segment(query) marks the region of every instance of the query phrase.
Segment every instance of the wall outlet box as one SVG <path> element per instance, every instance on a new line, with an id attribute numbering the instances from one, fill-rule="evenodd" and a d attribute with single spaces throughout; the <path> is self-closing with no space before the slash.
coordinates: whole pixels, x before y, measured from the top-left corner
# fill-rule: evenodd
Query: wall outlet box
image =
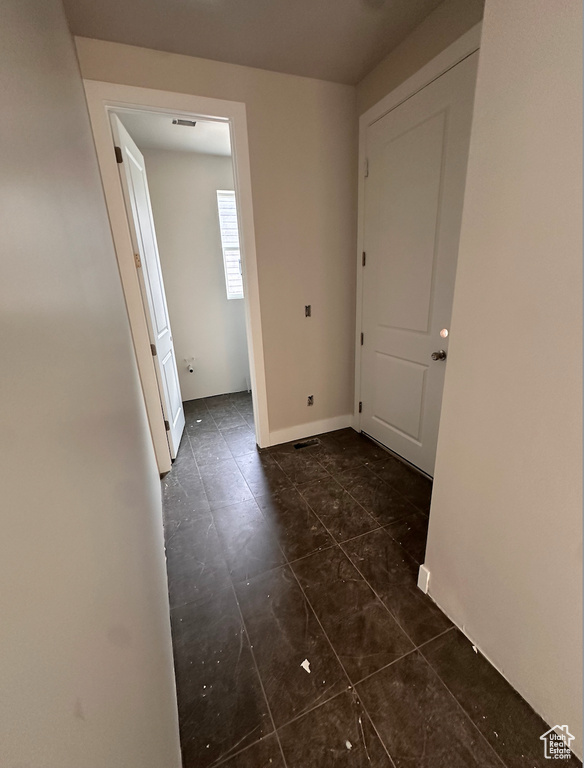
<path id="1" fill-rule="evenodd" d="M 428 592 L 430 576 L 430 572 L 425 565 L 420 565 L 417 585 L 420 590 L 425 594 L 429 593 Z"/>

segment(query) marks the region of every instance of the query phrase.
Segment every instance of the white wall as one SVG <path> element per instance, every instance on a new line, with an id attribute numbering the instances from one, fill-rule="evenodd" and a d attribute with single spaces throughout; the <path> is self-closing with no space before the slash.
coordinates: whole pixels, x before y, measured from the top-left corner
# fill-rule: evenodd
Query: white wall
<path id="1" fill-rule="evenodd" d="M 582 8 L 580 2 L 550 3 L 546 0 L 487 0 L 481 51 L 453 315 L 426 560 L 431 573 L 430 594 L 550 724 L 568 724 L 582 753 L 582 452 L 581 431 L 582 329 L 581 284 L 582 238 L 582 149 Z"/>
<path id="2" fill-rule="evenodd" d="M 249 369 L 243 300 L 227 300 L 216 195 L 217 189 L 233 189 L 232 158 L 174 151 L 145 150 L 144 154 L 176 355 L 183 400 L 245 390 L 249 385 Z M 189 374 L 184 359 L 195 357 L 194 374 Z"/>
<path id="3" fill-rule="evenodd" d="M 485 0 L 445 0 L 426 17 L 426 18 L 357 85 L 357 103 L 359 114 L 362 114 L 415 73 L 431 60 L 475 25 L 481 21 Z"/>
<path id="4" fill-rule="evenodd" d="M 357 124 L 354 87 L 80 37 L 76 42 L 84 78 L 245 102 L 247 113 L 269 419 L 271 433 L 311 421 L 318 422 L 345 416 L 348 424 L 353 406 L 355 292 Z M 313 315 L 310 321 L 304 317 L 304 304 L 312 304 Z M 315 405 L 307 409 L 306 395 L 314 393 Z"/>
<path id="5" fill-rule="evenodd" d="M 7 108 L 0 111 L 0 220 L 2 344 L 2 396 L 0 400 L 2 531 L 0 538 L 0 760 L 3 768 L 42 766 L 48 768 L 178 768 L 180 761 L 161 516 L 160 490 L 74 47 L 58 0 L 4 0 L 0 30 L 0 86 Z"/>

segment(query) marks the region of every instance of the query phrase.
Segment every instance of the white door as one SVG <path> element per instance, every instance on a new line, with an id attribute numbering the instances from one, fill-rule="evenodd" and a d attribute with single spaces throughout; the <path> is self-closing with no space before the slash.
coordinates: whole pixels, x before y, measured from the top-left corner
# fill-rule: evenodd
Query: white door
<path id="1" fill-rule="evenodd" d="M 143 156 L 116 115 L 112 114 L 111 119 L 115 145 L 119 148 L 118 165 L 135 252 L 138 257 L 137 266 L 157 377 L 163 415 L 165 420 L 171 457 L 176 457 L 185 422 L 177 368 L 156 238 Z"/>
<path id="2" fill-rule="evenodd" d="M 449 337 L 440 334 L 449 331 L 463 201 L 478 56 L 476 52 L 365 129 L 368 165 L 364 201 L 364 245 L 361 377 L 361 430 L 429 474 L 433 475 Z M 432 353 L 443 352 L 442 359 L 432 360 Z"/>

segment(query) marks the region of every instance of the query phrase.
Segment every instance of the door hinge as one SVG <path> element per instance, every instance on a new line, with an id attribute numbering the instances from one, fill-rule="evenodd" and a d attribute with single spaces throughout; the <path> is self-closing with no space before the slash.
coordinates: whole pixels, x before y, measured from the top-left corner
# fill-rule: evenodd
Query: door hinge
<path id="1" fill-rule="evenodd" d="M 156 347 L 155 345 L 151 343 L 150 345 L 151 351 L 153 357 L 157 356 L 157 352 Z"/>
<path id="2" fill-rule="evenodd" d="M 364 343 L 364 333 L 361 333 L 360 336 L 360 341 L 361 347 Z"/>
<path id="3" fill-rule="evenodd" d="M 366 253 L 364 250 L 362 253 L 362 266 L 364 267 L 366 264 Z"/>
<path id="4" fill-rule="evenodd" d="M 142 267 L 140 255 L 136 253 L 135 255 L 134 253 L 135 264 L 136 268 L 140 268 Z"/>
<path id="5" fill-rule="evenodd" d="M 116 162 L 119 164 L 123 163 L 123 157 L 121 148 L 117 146 L 114 147 L 115 151 Z"/>
<path id="6" fill-rule="evenodd" d="M 168 420 L 164 420 L 164 423 L 166 431 L 169 432 L 170 430 L 170 422 L 169 424 Z"/>
<path id="7" fill-rule="evenodd" d="M 363 405 L 361 401 L 360 400 L 358 409 L 359 413 L 362 413 L 362 407 Z"/>
<path id="8" fill-rule="evenodd" d="M 364 176 L 366 179 L 369 175 L 369 161 L 367 157 L 365 160 L 364 175 Z"/>

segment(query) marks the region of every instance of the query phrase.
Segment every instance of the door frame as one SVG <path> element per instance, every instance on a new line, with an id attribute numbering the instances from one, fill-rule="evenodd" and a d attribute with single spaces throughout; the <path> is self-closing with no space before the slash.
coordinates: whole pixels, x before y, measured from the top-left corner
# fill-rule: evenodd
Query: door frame
<path id="1" fill-rule="evenodd" d="M 482 23 L 479 22 L 427 64 L 359 117 L 359 148 L 358 217 L 356 279 L 355 379 L 354 415 L 353 422 L 355 430 L 361 431 L 361 415 L 358 410 L 361 399 L 361 366 L 362 362 L 361 343 L 363 299 L 363 272 L 365 185 L 367 169 L 366 135 L 369 127 L 463 60 L 480 49 Z"/>
<path id="2" fill-rule="evenodd" d="M 170 470 L 171 463 L 158 389 L 129 226 L 115 154 L 109 118 L 109 111 L 121 108 L 143 110 L 194 119 L 213 120 L 229 124 L 231 141 L 235 191 L 238 208 L 247 338 L 256 438 L 259 447 L 269 446 L 269 428 L 255 235 L 246 111 L 245 103 L 84 79 L 84 86 L 120 274 L 157 463 L 161 474 Z"/>

